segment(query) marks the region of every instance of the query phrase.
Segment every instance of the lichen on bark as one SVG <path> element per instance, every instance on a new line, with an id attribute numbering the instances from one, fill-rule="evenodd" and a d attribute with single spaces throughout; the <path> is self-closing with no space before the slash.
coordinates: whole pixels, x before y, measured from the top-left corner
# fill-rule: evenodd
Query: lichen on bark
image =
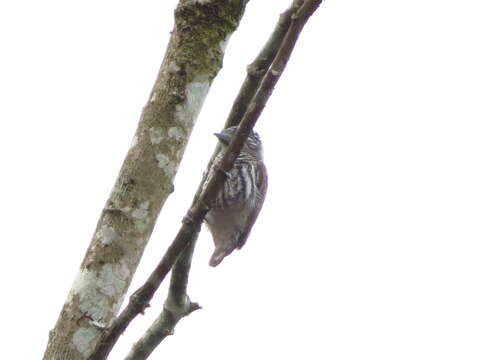
<path id="1" fill-rule="evenodd" d="M 226 43 L 231 33 L 237 28 L 248 0 L 216 0 L 204 1 L 180 0 L 175 12 L 175 25 L 160 70 L 142 114 L 132 143 L 112 191 L 102 212 L 92 239 L 78 274 L 54 328 L 50 333 L 49 341 L 43 360 L 64 359 L 86 359 L 95 346 L 104 327 L 108 326 L 118 311 L 165 200 L 173 190 L 173 183 L 178 167 L 199 112 L 213 80 L 221 68 Z"/>

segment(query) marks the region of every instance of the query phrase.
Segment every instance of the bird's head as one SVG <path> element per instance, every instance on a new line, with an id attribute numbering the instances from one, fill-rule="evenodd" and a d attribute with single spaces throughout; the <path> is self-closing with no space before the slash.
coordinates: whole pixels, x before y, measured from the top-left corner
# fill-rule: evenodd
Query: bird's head
<path id="1" fill-rule="evenodd" d="M 241 151 L 251 155 L 257 158 L 262 158 L 262 144 L 259 136 L 255 131 L 251 131 Z M 235 133 L 237 129 L 237 126 L 233 126 L 225 129 L 222 132 L 214 134 L 219 140 L 224 147 L 228 146 Z"/>

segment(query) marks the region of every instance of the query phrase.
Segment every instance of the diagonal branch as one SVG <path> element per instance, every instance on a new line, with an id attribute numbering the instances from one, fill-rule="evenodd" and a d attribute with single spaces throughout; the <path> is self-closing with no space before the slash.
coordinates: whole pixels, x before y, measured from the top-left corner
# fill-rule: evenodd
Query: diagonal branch
<path id="1" fill-rule="evenodd" d="M 172 335 L 175 327 L 180 319 L 201 308 L 197 303 L 191 302 L 186 292 L 188 281 L 188 276 L 190 269 L 193 254 L 198 234 L 197 233 L 182 254 L 173 267 L 168 296 L 161 313 L 141 338 L 133 346 L 125 360 L 146 360 L 153 351 L 167 336 Z"/>
<path id="2" fill-rule="evenodd" d="M 304 0 L 294 0 L 288 9 L 281 14 L 273 32 L 260 52 L 251 64 L 247 68 L 247 75 L 235 100 L 226 121 L 225 128 L 238 125 L 245 113 L 259 87 L 264 76 L 275 57 L 283 41 L 291 23 L 292 14 L 301 6 Z"/>
<path id="3" fill-rule="evenodd" d="M 213 80 L 221 68 L 226 45 L 229 37 L 236 30 L 244 12 L 248 0 L 217 0 L 201 1 L 179 0 L 174 15 L 174 26 L 161 67 L 148 100 L 143 110 L 130 148 L 118 175 L 117 180 L 101 214 L 88 249 L 54 328 L 50 331 L 48 344 L 43 359 L 48 360 L 60 359 L 85 360 L 96 347 L 105 328 L 112 322 L 119 310 L 153 229 L 158 215 L 171 192 L 176 173 L 202 105 Z"/>
<path id="4" fill-rule="evenodd" d="M 208 206 L 214 198 L 226 180 L 225 174 L 230 171 L 246 140 L 264 108 L 274 88 L 285 68 L 301 31 L 309 18 L 322 2 L 322 0 L 306 0 L 292 18 L 292 22 L 277 54 L 239 125 L 237 130 L 218 165 L 217 169 L 196 202 L 191 206 L 183 220 L 183 223 L 176 237 L 155 269 L 144 284 L 130 298 L 129 303 L 105 333 L 97 347 L 89 358 L 91 360 L 102 360 L 106 358 L 120 336 L 134 318 L 145 310 L 154 294 L 172 267 L 178 257 L 191 241 L 195 233 L 199 231 L 202 222 L 209 208 Z"/>

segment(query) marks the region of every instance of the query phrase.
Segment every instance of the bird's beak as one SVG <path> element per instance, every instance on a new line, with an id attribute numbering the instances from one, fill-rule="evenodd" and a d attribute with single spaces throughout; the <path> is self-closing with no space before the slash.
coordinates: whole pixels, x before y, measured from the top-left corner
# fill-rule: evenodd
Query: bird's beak
<path id="1" fill-rule="evenodd" d="M 222 133 L 214 133 L 214 134 L 219 140 L 221 142 L 225 145 L 228 145 L 230 141 L 230 136 L 226 135 Z"/>

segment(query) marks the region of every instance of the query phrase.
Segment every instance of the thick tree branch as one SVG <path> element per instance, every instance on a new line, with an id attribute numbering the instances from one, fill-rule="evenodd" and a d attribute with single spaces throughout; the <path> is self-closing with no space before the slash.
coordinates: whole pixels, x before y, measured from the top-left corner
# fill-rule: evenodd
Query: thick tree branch
<path id="1" fill-rule="evenodd" d="M 74 283 L 54 328 L 50 333 L 48 345 L 43 360 L 65 359 L 72 360 L 84 360 L 89 356 L 100 339 L 104 329 L 109 326 L 119 309 L 152 231 L 157 217 L 173 187 L 175 175 L 196 119 L 213 80 L 221 67 L 227 40 L 232 32 L 236 30 L 248 0 L 216 0 L 202 1 L 180 0 L 175 12 L 175 24 L 163 62 L 149 98 L 144 108 L 133 140 L 114 187 L 102 212 L 91 242 Z"/>
<path id="2" fill-rule="evenodd" d="M 190 208 L 176 237 L 155 269 L 144 284 L 131 297 L 127 306 L 104 334 L 98 346 L 89 358 L 91 360 L 104 360 L 120 336 L 133 319 L 145 310 L 154 294 L 181 253 L 186 248 L 196 232 L 198 232 L 211 203 L 226 180 L 225 174 L 229 172 L 244 143 L 264 108 L 274 88 L 285 68 L 300 33 L 311 14 L 317 9 L 323 0 L 306 0 L 294 15 L 286 36 L 269 70 L 262 81 L 260 86 L 239 125 L 237 130 L 211 179 L 198 199 Z"/>

